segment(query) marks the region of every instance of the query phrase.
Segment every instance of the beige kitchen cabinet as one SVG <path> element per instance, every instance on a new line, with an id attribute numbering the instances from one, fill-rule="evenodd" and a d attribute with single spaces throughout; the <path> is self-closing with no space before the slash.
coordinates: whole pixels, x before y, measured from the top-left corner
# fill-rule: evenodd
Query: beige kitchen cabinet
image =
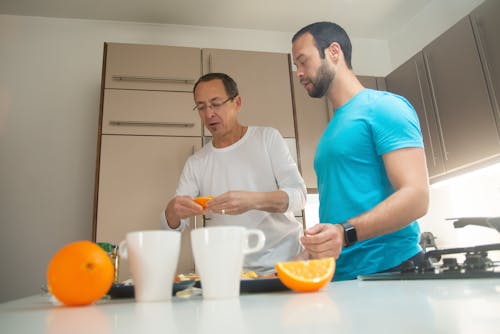
<path id="1" fill-rule="evenodd" d="M 293 90 L 295 103 L 297 124 L 297 142 L 299 150 L 298 159 L 301 172 L 309 192 L 317 192 L 317 180 L 314 168 L 314 160 L 317 144 L 321 136 L 329 121 L 328 108 L 326 98 L 311 98 L 308 94 L 295 75 L 293 75 Z"/>
<path id="2" fill-rule="evenodd" d="M 500 154 L 500 140 L 485 77 L 470 20 L 469 16 L 460 21 L 424 48 L 423 53 L 426 63 L 433 96 L 433 103 L 441 136 L 444 160 L 444 164 L 447 171 L 452 171 L 491 157 Z"/>
<path id="3" fill-rule="evenodd" d="M 112 43 L 105 43 L 106 58 L 105 65 L 105 88 L 155 90 L 182 91 L 191 92 L 194 84 L 201 74 L 201 49 L 197 48 L 179 47 L 151 45 Z"/>
<path id="4" fill-rule="evenodd" d="M 94 206 L 93 240 L 117 244 L 131 231 L 160 229 L 160 214 L 175 193 L 180 175 L 186 159 L 202 146 L 202 127 L 198 114 L 192 110 L 194 104 L 191 91 L 194 83 L 201 74 L 201 49 L 163 46 L 105 43 L 101 108 L 99 123 Z M 194 271 L 189 231 L 184 231 L 182 238 L 178 273 L 186 273 Z M 130 275 L 126 261 L 121 261 L 120 280 L 127 279 Z M 201 217 L 197 217 L 197 223 L 194 218 L 191 227 L 202 224 Z"/>
<path id="5" fill-rule="evenodd" d="M 384 78 L 380 77 L 370 76 L 364 76 L 358 75 L 357 77 L 358 79 L 364 87 L 377 90 L 385 90 L 386 88 L 385 82 Z"/>
<path id="6" fill-rule="evenodd" d="M 470 14 L 471 17 L 476 39 L 480 52 L 481 58 L 487 81 L 492 105 L 495 112 L 497 126 L 500 130 L 500 44 L 499 40 L 500 32 L 500 1 L 496 0 L 489 0 L 484 2 Z"/>
<path id="7" fill-rule="evenodd" d="M 203 73 L 216 72 L 223 72 L 229 75 L 237 82 L 243 103 L 242 109 L 238 118 L 242 124 L 256 126 L 270 126 L 278 129 L 284 137 L 295 138 L 295 132 L 291 90 L 290 65 L 290 59 L 288 54 L 214 49 L 203 49 L 202 53 L 203 63 Z M 209 135 L 209 131 L 205 129 L 205 134 Z"/>
<path id="8" fill-rule="evenodd" d="M 187 158 L 201 147 L 201 137 L 193 137 L 130 136 L 126 135 L 103 135 L 101 146 L 101 159 L 99 174 L 98 202 L 96 240 L 109 242 L 117 244 L 125 238 L 127 232 L 138 230 L 152 230 L 159 229 L 160 214 L 175 191 L 182 169 Z M 182 249 L 178 269 L 179 273 L 194 272 L 194 263 L 192 258 L 189 237 L 189 231 L 183 233 Z M 126 261 L 122 261 L 120 271 L 120 279 L 124 280 L 130 277 Z M 202 220 L 198 219 L 196 223 L 200 224 Z M 195 225 L 194 220 L 191 225 Z"/>
<path id="9" fill-rule="evenodd" d="M 406 98 L 412 105 L 415 109 L 418 115 L 423 138 L 429 176 L 431 177 L 442 175 L 445 171 L 439 130 L 435 113 L 433 106 L 430 85 L 428 80 L 422 52 L 413 57 L 388 75 L 385 79 L 388 91 L 398 94 Z"/>
<path id="10" fill-rule="evenodd" d="M 192 110 L 193 102 L 192 92 L 147 91 L 137 90 L 105 89 L 102 128 L 102 134 L 159 135 L 184 136 L 201 136 L 201 121 L 197 112 Z"/>

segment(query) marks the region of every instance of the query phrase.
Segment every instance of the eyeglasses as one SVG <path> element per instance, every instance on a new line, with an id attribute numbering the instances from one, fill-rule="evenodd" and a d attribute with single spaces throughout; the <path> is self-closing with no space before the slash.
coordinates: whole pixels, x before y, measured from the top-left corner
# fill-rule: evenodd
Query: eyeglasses
<path id="1" fill-rule="evenodd" d="M 214 111 L 219 111 L 222 107 L 222 106 L 228 102 L 233 100 L 236 96 L 232 96 L 234 97 L 230 97 L 225 100 L 221 102 L 215 101 L 208 105 L 201 104 L 199 105 L 195 105 L 193 108 L 193 110 L 198 110 L 199 112 L 203 112 L 208 111 L 206 110 L 210 108 Z"/>

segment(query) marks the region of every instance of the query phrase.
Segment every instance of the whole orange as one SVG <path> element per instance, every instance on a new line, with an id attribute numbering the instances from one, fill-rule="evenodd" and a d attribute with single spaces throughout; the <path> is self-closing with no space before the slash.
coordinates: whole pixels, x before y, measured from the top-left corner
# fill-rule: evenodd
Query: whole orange
<path id="1" fill-rule="evenodd" d="M 60 301 L 64 304 L 72 306 L 89 304 L 103 297 L 109 290 L 112 284 L 114 277 L 114 267 L 112 262 L 107 253 L 99 246 L 95 243 L 86 240 L 69 243 L 58 250 L 52 258 L 48 266 L 47 273 L 47 280 L 49 291 Z"/>

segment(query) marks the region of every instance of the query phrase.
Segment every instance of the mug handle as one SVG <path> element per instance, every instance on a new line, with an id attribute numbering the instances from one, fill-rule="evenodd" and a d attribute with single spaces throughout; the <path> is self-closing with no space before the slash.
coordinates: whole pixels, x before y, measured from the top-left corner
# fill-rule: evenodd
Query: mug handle
<path id="1" fill-rule="evenodd" d="M 118 253 L 121 258 L 126 259 L 128 258 L 127 244 L 126 240 L 124 240 L 120 242 L 118 249 Z"/>
<path id="2" fill-rule="evenodd" d="M 265 241 L 265 237 L 264 233 L 260 230 L 256 229 L 247 229 L 246 232 L 246 241 L 243 248 L 243 252 L 245 255 L 248 254 L 256 252 L 260 250 L 264 247 Z M 258 240 L 256 245 L 252 247 L 249 246 L 249 239 L 251 235 L 253 235 L 257 236 Z"/>

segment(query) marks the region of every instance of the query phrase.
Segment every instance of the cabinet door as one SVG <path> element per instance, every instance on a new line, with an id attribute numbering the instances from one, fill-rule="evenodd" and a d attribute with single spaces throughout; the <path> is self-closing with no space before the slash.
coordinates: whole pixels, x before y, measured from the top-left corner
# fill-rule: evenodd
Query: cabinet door
<path id="1" fill-rule="evenodd" d="M 442 151 L 436 117 L 432 104 L 432 99 L 429 84 L 427 77 L 422 53 L 419 53 L 408 61 L 392 72 L 386 78 L 387 89 L 391 92 L 395 93 L 404 97 L 413 105 L 418 115 L 423 138 L 429 176 L 435 176 L 444 173 L 444 164 Z"/>
<path id="2" fill-rule="evenodd" d="M 383 77 L 368 76 L 364 76 L 358 75 L 357 77 L 360 82 L 364 87 L 377 90 L 386 90 L 386 86 L 385 81 Z"/>
<path id="3" fill-rule="evenodd" d="M 376 90 L 378 89 L 377 83 L 377 79 L 376 77 L 368 76 L 363 76 L 359 75 L 357 77 L 360 82 L 364 87 Z"/>
<path id="4" fill-rule="evenodd" d="M 246 125 L 270 126 L 279 130 L 284 137 L 295 137 L 291 90 L 289 54 L 257 52 L 211 49 L 203 49 L 203 67 L 204 73 L 215 72 L 223 72 L 229 75 L 237 82 L 243 103 L 239 118 L 240 122 Z M 204 133 L 208 135 L 207 129 Z"/>
<path id="5" fill-rule="evenodd" d="M 295 75 L 293 75 L 293 89 L 295 102 L 297 123 L 297 137 L 299 150 L 299 154 L 301 173 L 308 189 L 317 189 L 317 180 L 314 168 L 314 158 L 318 141 L 327 125 L 329 120 L 327 103 L 325 98 L 311 98 L 308 94 Z"/>
<path id="6" fill-rule="evenodd" d="M 105 88 L 137 89 L 152 90 L 186 91 L 191 92 L 194 84 L 201 74 L 201 49 L 195 48 L 177 47 L 153 45 L 127 44 L 115 43 L 106 43 L 106 63 Z"/>
<path id="7" fill-rule="evenodd" d="M 432 89 L 434 96 L 434 103 L 442 136 L 445 161 L 445 168 L 449 171 L 500 153 L 500 142 L 482 68 L 469 17 L 466 17 L 460 21 L 426 47 L 423 51 L 427 65 Z"/>
<path id="8" fill-rule="evenodd" d="M 496 0 L 487 0 L 475 10 L 471 14 L 473 25 L 480 50 L 483 57 L 483 63 L 487 80 L 489 85 L 492 104 L 495 111 L 498 126 L 500 129 L 500 44 L 499 40 L 500 32 L 500 1 Z"/>
<path id="9" fill-rule="evenodd" d="M 192 110 L 194 104 L 192 94 L 187 92 L 146 91 L 136 90 L 105 89 L 102 126 L 102 134 L 129 134 L 187 136 L 201 136 L 201 121 L 197 112 Z"/>
<path id="10" fill-rule="evenodd" d="M 116 244 L 123 240 L 129 231 L 142 230 L 160 229 L 160 214 L 169 200 L 175 193 L 179 177 L 186 159 L 201 146 L 201 138 L 177 137 L 103 135 L 102 139 L 97 216 L 96 240 L 110 242 Z M 179 260 L 178 271 L 183 273 L 192 272 L 194 268 L 189 237 L 189 231 L 184 231 L 183 235 L 181 255 Z M 122 261 L 120 265 L 120 280 L 126 279 L 130 277 L 126 261 Z M 199 218 L 198 224 L 202 223 Z"/>

